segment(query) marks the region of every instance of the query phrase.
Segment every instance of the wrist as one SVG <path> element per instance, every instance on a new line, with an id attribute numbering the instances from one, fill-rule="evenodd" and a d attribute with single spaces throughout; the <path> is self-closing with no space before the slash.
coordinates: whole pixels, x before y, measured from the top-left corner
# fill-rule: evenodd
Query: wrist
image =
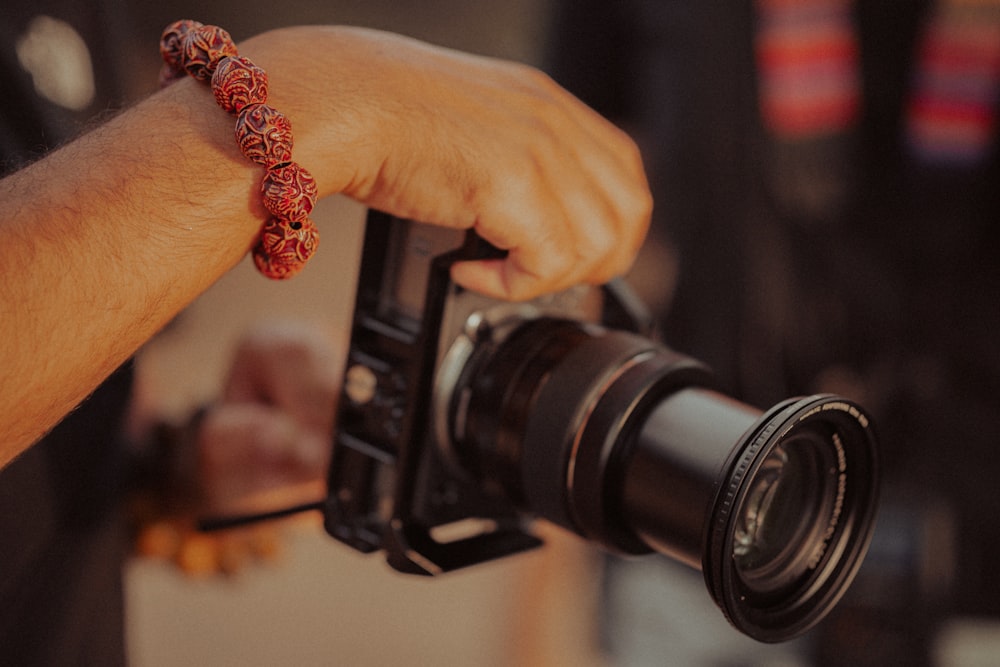
<path id="1" fill-rule="evenodd" d="M 369 176 L 377 173 L 390 145 L 404 139 L 396 129 L 406 110 L 393 108 L 398 105 L 383 95 L 382 90 L 396 85 L 384 69 L 375 72 L 375 61 L 382 55 L 373 51 L 369 31 L 344 26 L 302 26 L 270 30 L 238 44 L 239 51 L 269 73 L 269 104 L 282 111 L 291 122 L 295 138 L 294 158 L 308 169 L 316 180 L 319 198 L 340 193 L 357 198 L 357 189 L 366 185 Z"/>
<path id="2" fill-rule="evenodd" d="M 182 80 L 156 93 L 136 107 L 135 112 L 151 117 L 138 125 L 147 128 L 146 152 L 159 154 L 173 178 L 160 181 L 157 194 L 158 208 L 165 211 L 166 223 L 173 223 L 183 233 L 196 226 L 205 231 L 214 229 L 240 240 L 233 246 L 240 249 L 239 258 L 267 215 L 260 197 L 260 169 L 243 157 L 233 137 L 232 118 L 216 105 L 211 91 L 192 80 Z M 149 131 L 147 126 L 157 126 L 159 130 Z M 177 216 L 174 211 L 183 211 L 183 215 Z"/>

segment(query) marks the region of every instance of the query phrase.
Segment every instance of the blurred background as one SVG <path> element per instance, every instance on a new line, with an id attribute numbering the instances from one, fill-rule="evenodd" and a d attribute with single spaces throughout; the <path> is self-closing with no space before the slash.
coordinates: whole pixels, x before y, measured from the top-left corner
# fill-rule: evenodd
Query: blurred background
<path id="1" fill-rule="evenodd" d="M 553 530 L 546 549 L 427 582 L 395 574 L 376 556 L 363 558 L 308 526 L 291 531 L 281 561 L 225 581 L 192 580 L 157 562 L 135 560 L 128 569 L 129 651 L 134 665 L 589 665 L 989 665 L 1000 655 L 1000 544 L 997 441 L 1000 385 L 1000 276 L 995 261 L 1000 235 L 997 110 L 1000 81 L 1000 2 L 945 0 L 691 0 L 317 1 L 133 1 L 126 9 L 106 0 L 108 17 L 128 27 L 120 75 L 132 100 L 155 89 L 158 33 L 168 22 L 184 17 L 224 26 L 238 39 L 271 27 L 301 23 L 347 23 L 387 29 L 452 47 L 536 64 L 635 136 L 642 149 L 656 200 L 655 227 L 630 280 L 654 308 L 667 343 L 712 365 L 724 390 L 761 407 L 807 391 L 836 391 L 856 399 L 874 412 L 888 482 L 872 551 L 855 585 L 833 617 L 802 639 L 784 646 L 757 645 L 728 628 L 697 574 L 657 558 L 622 562 Z M 137 363 L 143 405 L 167 421 L 182 420 L 217 393 L 238 336 L 260 318 L 300 318 L 335 335 L 348 327 L 364 211 L 353 202 L 325 201 L 314 216 L 324 231 L 324 247 L 304 274 L 289 284 L 270 285 L 245 264 L 224 279 L 142 352 Z"/>

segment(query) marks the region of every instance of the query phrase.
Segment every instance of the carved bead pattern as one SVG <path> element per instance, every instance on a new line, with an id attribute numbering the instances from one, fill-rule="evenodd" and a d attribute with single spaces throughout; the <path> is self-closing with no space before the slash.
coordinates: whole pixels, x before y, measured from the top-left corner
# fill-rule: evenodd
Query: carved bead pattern
<path id="1" fill-rule="evenodd" d="M 166 66 L 180 76 L 184 74 L 182 63 L 182 42 L 184 37 L 191 29 L 203 27 L 201 22 L 190 20 L 178 20 L 168 25 L 161 34 L 160 47 L 161 56 Z"/>
<path id="2" fill-rule="evenodd" d="M 226 57 L 220 61 L 211 79 L 211 86 L 216 100 L 220 107 L 230 113 L 237 113 L 249 104 L 262 104 L 267 101 L 268 87 L 268 79 L 265 71 L 244 57 Z"/>
<path id="3" fill-rule="evenodd" d="M 206 81 L 210 79 L 221 59 L 227 56 L 235 58 L 238 54 L 237 48 L 228 32 L 216 26 L 202 26 L 192 28 L 184 35 L 181 45 L 182 56 L 181 61 L 185 70 L 194 78 L 201 81 Z"/>
<path id="4" fill-rule="evenodd" d="M 253 104 L 245 106 L 237 117 L 236 130 L 236 141 L 245 157 L 254 162 L 268 167 L 291 161 L 293 142 L 291 124 L 285 116 L 266 104 Z"/>
<path id="5" fill-rule="evenodd" d="M 319 242 L 318 232 L 312 220 L 292 221 L 270 218 L 262 229 L 260 238 L 253 251 L 253 260 L 259 272 L 271 279 L 286 279 L 292 277 L 301 271 L 305 264 L 317 249 Z"/>
<path id="6" fill-rule="evenodd" d="M 198 80 L 209 83 L 219 106 L 227 112 L 236 115 L 236 140 L 244 156 L 267 169 L 261 185 L 264 205 L 272 215 L 264 225 L 251 255 L 257 269 L 269 279 L 287 279 L 299 273 L 319 245 L 318 231 L 309 216 L 315 205 L 317 186 L 311 174 L 292 160 L 292 126 L 284 115 L 267 105 L 268 82 L 266 73 L 247 59 L 239 57 L 235 44 L 225 30 L 190 20 L 181 20 L 168 25 L 161 36 L 160 49 L 164 63 L 159 76 L 162 87 L 187 74 Z"/>
<path id="7" fill-rule="evenodd" d="M 289 162 L 268 169 L 261 188 L 265 208 L 276 217 L 291 221 L 300 221 L 306 219 L 311 213 L 314 207 L 317 194 L 317 186 L 310 173 L 295 162 Z"/>

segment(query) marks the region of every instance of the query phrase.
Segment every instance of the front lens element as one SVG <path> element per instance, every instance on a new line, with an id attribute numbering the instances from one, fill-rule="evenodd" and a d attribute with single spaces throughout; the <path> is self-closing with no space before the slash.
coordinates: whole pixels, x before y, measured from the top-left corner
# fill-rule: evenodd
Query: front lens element
<path id="1" fill-rule="evenodd" d="M 836 467 L 827 450 L 816 438 L 798 437 L 781 443 L 768 454 L 749 483 L 749 490 L 737 515 L 733 539 L 734 565 L 741 581 L 754 595 L 780 594 L 800 581 L 808 574 L 826 527 L 833 523 L 836 510 Z"/>

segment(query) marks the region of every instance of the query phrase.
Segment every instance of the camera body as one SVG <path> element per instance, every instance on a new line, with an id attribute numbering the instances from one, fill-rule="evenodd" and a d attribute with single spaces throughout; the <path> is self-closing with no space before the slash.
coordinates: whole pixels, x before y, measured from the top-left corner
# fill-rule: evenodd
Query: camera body
<path id="1" fill-rule="evenodd" d="M 703 365 L 649 338 L 650 317 L 622 283 L 572 289 L 525 303 L 499 302 L 463 289 L 450 281 L 450 266 L 459 261 L 503 256 L 473 233 L 419 224 L 370 210 L 366 228 L 350 344 L 323 511 L 327 533 L 361 552 L 385 551 L 389 565 L 402 572 L 433 575 L 540 546 L 530 527 L 536 518 L 548 520 L 616 553 L 661 553 L 703 571 L 709 593 L 737 629 L 762 641 L 781 641 L 805 632 L 828 613 L 853 581 L 871 539 L 877 503 L 878 466 L 871 420 L 861 407 L 843 397 L 820 395 L 788 399 L 763 412 L 711 389 L 711 375 Z"/>
<path id="2" fill-rule="evenodd" d="M 383 549 L 391 566 L 406 573 L 435 574 L 534 548 L 542 543 L 530 532 L 531 517 L 500 488 L 468 473 L 453 445 L 446 409 L 466 363 L 476 350 L 491 347 L 525 321 L 556 318 L 595 323 L 613 316 L 633 327 L 642 327 L 647 316 L 636 301 L 608 299 L 608 290 L 582 286 L 524 303 L 499 302 L 452 284 L 448 269 L 457 261 L 499 256 L 499 252 L 470 232 L 435 227 L 400 219 L 372 210 L 367 220 L 348 360 L 330 473 L 324 526 L 333 537 L 364 553 Z"/>

